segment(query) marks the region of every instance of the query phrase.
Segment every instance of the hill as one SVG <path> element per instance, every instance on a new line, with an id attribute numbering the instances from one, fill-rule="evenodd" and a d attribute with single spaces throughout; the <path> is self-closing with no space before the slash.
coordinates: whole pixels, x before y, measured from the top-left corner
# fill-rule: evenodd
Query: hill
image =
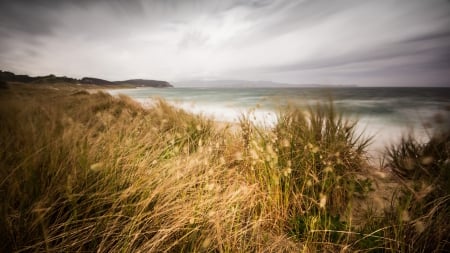
<path id="1" fill-rule="evenodd" d="M 232 79 L 228 80 L 187 80 L 174 82 L 177 87 L 195 87 L 202 88 L 206 87 L 211 88 L 211 87 L 220 88 L 291 88 L 295 87 L 310 88 L 339 87 L 355 87 L 358 85 L 344 84 L 329 84 L 307 83 L 298 83 L 294 84 L 292 83 L 285 83 L 269 81 L 261 80 L 254 81 L 250 80 L 238 80 Z"/>
<path id="2" fill-rule="evenodd" d="M 173 87 L 171 84 L 166 81 L 153 80 L 137 79 L 130 79 L 132 80 L 119 81 L 113 82 L 116 84 L 129 85 L 133 85 L 143 87 L 156 87 L 160 88 L 169 87 Z"/>
<path id="3" fill-rule="evenodd" d="M 160 88 L 173 87 L 169 82 L 157 80 L 135 79 L 128 80 L 122 81 L 111 81 L 93 77 L 84 77 L 80 79 L 70 78 L 72 77 L 50 75 L 44 76 L 39 76 L 33 77 L 26 75 L 17 75 L 11 72 L 5 71 L 0 71 L 0 83 L 21 83 L 44 84 L 56 84 L 60 83 L 67 84 L 90 85 L 102 86 L 121 87 L 151 87 Z"/>

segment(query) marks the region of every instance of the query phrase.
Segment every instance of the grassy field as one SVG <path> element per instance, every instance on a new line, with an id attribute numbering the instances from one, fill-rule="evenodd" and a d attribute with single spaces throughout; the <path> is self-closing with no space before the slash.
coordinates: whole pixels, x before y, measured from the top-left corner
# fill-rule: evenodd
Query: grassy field
<path id="1" fill-rule="evenodd" d="M 290 252 L 440 252 L 450 249 L 450 139 L 448 129 L 436 132 L 428 143 L 417 143 L 413 138 L 406 138 L 396 146 L 388 147 L 385 165 L 393 173 L 384 173 L 367 165 L 365 152 L 369 141 L 355 134 L 355 123 L 348 121 L 328 103 L 308 108 L 285 108 L 279 115 L 278 124 L 272 129 L 262 129 L 252 124 L 248 115 L 243 115 L 238 126 L 225 126 L 173 107 L 161 100 L 147 110 L 126 96 L 113 97 L 101 92 L 92 94 L 75 86 L 46 87 L 22 85 L 9 85 L 0 89 L 0 191 L 2 198 L 0 205 L 0 252 Z"/>

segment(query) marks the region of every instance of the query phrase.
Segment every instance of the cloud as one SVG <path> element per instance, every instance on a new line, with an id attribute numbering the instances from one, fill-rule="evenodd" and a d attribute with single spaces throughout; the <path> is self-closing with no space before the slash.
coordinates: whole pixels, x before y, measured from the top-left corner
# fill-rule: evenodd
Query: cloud
<path id="1" fill-rule="evenodd" d="M 17 0 L 13 1 L 0 1 L 0 68 L 28 74 L 41 74 L 54 73 L 78 77 L 90 75 L 113 79 L 121 79 L 138 77 L 177 80 L 197 78 L 245 78 L 255 80 L 266 79 L 294 83 L 320 82 L 325 83 L 409 83 L 416 78 L 430 77 L 432 82 L 440 83 L 449 76 L 449 66 L 450 2 L 443 0 L 397 0 L 367 1 L 345 0 L 336 1 L 314 0 L 295 1 L 283 0 L 208 0 L 164 0 L 142 1 L 105 0 L 95 1 L 82 0 L 38 1 Z"/>

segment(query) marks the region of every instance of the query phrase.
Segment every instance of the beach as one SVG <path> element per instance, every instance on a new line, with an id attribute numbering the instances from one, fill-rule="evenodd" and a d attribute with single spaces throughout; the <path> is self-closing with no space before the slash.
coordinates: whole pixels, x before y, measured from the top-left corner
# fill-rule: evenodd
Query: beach
<path id="1" fill-rule="evenodd" d="M 321 104 L 332 103 L 338 112 L 343 114 L 349 120 L 358 122 L 357 131 L 367 138 L 372 138 L 371 144 L 368 148 L 374 164 L 379 162 L 388 146 L 398 143 L 402 138 L 410 134 L 423 141 L 427 140 L 433 131 L 433 127 L 446 127 L 450 122 L 443 122 L 441 126 L 429 123 L 437 116 L 448 114 L 450 96 L 447 88 L 434 88 L 350 87 L 306 88 L 185 88 L 155 89 L 147 88 L 108 90 L 111 95 L 123 94 L 127 95 L 146 106 L 151 106 L 153 99 L 162 98 L 177 107 L 195 114 L 201 114 L 221 122 L 238 123 L 241 116 L 246 114 L 255 124 L 265 127 L 272 127 L 276 125 L 279 112 L 283 107 L 290 106 L 306 107 Z"/>

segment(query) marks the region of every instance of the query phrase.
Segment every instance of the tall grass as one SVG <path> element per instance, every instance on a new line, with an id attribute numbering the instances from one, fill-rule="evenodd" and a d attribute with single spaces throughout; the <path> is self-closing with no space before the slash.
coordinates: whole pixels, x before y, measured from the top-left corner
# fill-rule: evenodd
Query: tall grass
<path id="1" fill-rule="evenodd" d="M 188 114 L 160 100 L 153 109 L 145 110 L 127 97 L 116 98 L 100 93 L 90 95 L 84 92 L 73 93 L 44 90 L 24 89 L 2 94 L 1 107 L 1 190 L 5 196 L 1 205 L 2 251 L 46 251 L 55 252 L 78 251 L 212 251 L 252 251 L 270 248 L 287 249 L 296 245 L 279 231 L 270 231 L 272 222 L 260 208 L 266 197 L 259 186 L 247 180 L 240 169 L 232 165 L 237 161 L 235 154 L 241 147 L 239 139 L 215 128 L 210 120 Z"/>
<path id="2" fill-rule="evenodd" d="M 399 197 L 399 204 L 391 208 L 386 216 L 398 225 L 391 231 L 404 239 L 405 244 L 401 248 L 411 252 L 434 252 L 449 251 L 450 243 L 450 132 L 448 124 L 440 120 L 433 123 L 437 126 L 427 142 L 421 143 L 410 135 L 403 138 L 399 144 L 389 148 L 387 153 L 389 166 L 398 179 L 403 184 L 402 191 Z M 442 116 L 435 118 L 441 119 Z"/>
<path id="3" fill-rule="evenodd" d="M 0 93 L 0 179 L 0 190 L 3 197 L 0 207 L 0 252 L 42 251 L 49 252 L 92 251 L 105 252 L 262 252 L 367 251 L 372 250 L 393 251 L 412 248 L 414 243 L 405 239 L 407 227 L 390 223 L 399 216 L 387 210 L 384 217 L 372 218 L 357 225 L 353 218 L 369 211 L 354 209 L 356 203 L 368 201 L 371 180 L 362 178 L 366 164 L 364 154 L 368 141 L 355 133 L 355 122 L 351 122 L 335 111 L 332 103 L 304 108 L 285 108 L 279 115 L 278 123 L 274 128 L 268 129 L 256 126 L 244 114 L 237 129 L 233 131 L 206 118 L 189 114 L 160 100 L 153 107 L 145 109 L 126 96 L 115 97 L 102 93 L 91 94 L 69 87 L 61 90 L 12 85 Z M 439 203 L 424 214 L 430 221 L 443 222 L 435 218 L 446 198 L 438 198 Z M 423 245 L 431 242 L 427 238 Z"/>

